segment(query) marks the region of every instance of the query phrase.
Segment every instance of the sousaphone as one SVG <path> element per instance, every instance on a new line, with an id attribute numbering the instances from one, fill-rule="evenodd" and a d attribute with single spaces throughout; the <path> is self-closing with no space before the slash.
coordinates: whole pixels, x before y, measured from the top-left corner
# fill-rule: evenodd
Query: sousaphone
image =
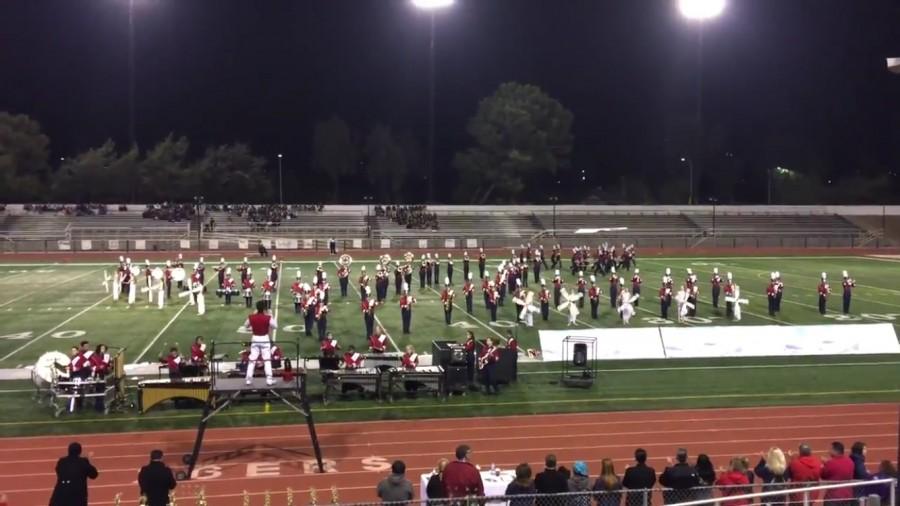
<path id="1" fill-rule="evenodd" d="M 382 267 L 386 272 L 390 272 L 392 269 L 392 260 L 390 254 L 384 254 L 379 257 L 379 261 Z"/>
<path id="2" fill-rule="evenodd" d="M 351 255 L 347 254 L 343 254 L 338 258 L 338 263 L 342 266 L 349 268 L 353 261 Z"/>
<path id="3" fill-rule="evenodd" d="M 185 268 L 177 267 L 172 269 L 171 276 L 173 281 L 178 282 L 184 281 L 186 277 L 186 273 L 184 269 Z"/>
<path id="4" fill-rule="evenodd" d="M 410 263 L 414 261 L 415 257 L 415 255 L 411 252 L 406 252 L 404 255 L 404 260 L 408 263 Z"/>

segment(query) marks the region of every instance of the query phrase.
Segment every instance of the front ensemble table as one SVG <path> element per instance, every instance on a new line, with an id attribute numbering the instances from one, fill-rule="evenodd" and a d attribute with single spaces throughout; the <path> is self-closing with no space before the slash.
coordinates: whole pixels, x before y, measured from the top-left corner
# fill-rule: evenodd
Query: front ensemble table
<path id="1" fill-rule="evenodd" d="M 515 480 L 515 471 L 500 471 L 498 476 L 488 471 L 481 471 L 481 475 L 485 491 L 485 496 L 501 496 L 505 494 L 507 486 Z M 426 488 L 429 480 L 433 473 L 421 474 L 420 485 L 420 498 L 423 502 L 427 500 Z"/>

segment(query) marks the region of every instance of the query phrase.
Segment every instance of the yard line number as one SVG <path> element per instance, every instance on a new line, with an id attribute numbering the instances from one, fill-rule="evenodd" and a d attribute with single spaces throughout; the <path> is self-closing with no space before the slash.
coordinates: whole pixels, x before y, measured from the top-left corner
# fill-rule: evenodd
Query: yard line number
<path id="1" fill-rule="evenodd" d="M 72 339 L 81 337 L 87 334 L 87 332 L 82 330 L 66 330 L 64 331 L 60 331 L 50 334 L 50 338 L 63 339 Z M 0 340 L 25 340 L 30 339 L 34 336 L 34 331 L 25 331 L 23 332 L 0 335 Z"/>

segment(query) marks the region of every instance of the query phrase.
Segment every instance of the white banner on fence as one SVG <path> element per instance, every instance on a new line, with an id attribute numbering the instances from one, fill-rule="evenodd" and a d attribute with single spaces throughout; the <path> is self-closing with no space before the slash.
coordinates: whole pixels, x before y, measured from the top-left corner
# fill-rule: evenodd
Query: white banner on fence
<path id="1" fill-rule="evenodd" d="M 108 249 L 111 250 L 118 250 L 120 247 L 119 240 L 108 240 Z"/>
<path id="2" fill-rule="evenodd" d="M 314 241 L 311 239 L 303 239 L 302 242 L 302 248 L 305 249 L 313 249 L 314 245 Z"/>
<path id="3" fill-rule="evenodd" d="M 418 242 L 418 248 L 422 249 L 426 249 L 428 246 L 428 240 L 424 239 L 419 239 Z"/>
<path id="4" fill-rule="evenodd" d="M 297 239 L 275 239 L 276 249 L 297 249 Z"/>
<path id="5" fill-rule="evenodd" d="M 249 249 L 249 241 L 246 239 L 238 239 L 238 248 L 244 250 Z"/>
<path id="6" fill-rule="evenodd" d="M 146 248 L 146 240 L 135 240 L 135 250 L 145 250 Z"/>
<path id="7" fill-rule="evenodd" d="M 592 337 L 597 339 L 595 358 L 602 360 L 679 358 L 840 355 L 869 354 L 900 354 L 900 346 L 893 325 L 889 323 L 861 324 L 786 326 L 771 325 L 767 326 L 654 327 L 618 329 L 614 328 L 552 331 L 539 330 L 543 361 L 563 361 L 563 339 L 567 336 Z M 569 349 L 568 358 L 572 356 Z"/>
<path id="8" fill-rule="evenodd" d="M 92 241 L 90 240 L 81 240 L 81 250 L 91 250 L 92 248 Z"/>
<path id="9" fill-rule="evenodd" d="M 352 248 L 356 249 L 360 249 L 363 247 L 363 243 L 362 239 L 353 239 L 352 242 Z"/>
<path id="10" fill-rule="evenodd" d="M 467 239 L 466 242 L 466 247 L 469 248 L 474 248 L 478 247 L 478 240 L 476 239 Z"/>
<path id="11" fill-rule="evenodd" d="M 210 239 L 209 241 L 208 239 L 208 249 L 213 250 L 215 250 L 219 249 L 219 241 L 214 239 Z"/>
<path id="12" fill-rule="evenodd" d="M 260 243 L 263 247 L 267 249 L 271 249 L 272 248 L 272 244 L 271 240 L 267 239 L 260 239 Z"/>
<path id="13" fill-rule="evenodd" d="M 390 239 L 381 239 L 380 243 L 380 247 L 383 249 L 388 249 L 391 247 L 391 243 Z"/>
<path id="14" fill-rule="evenodd" d="M 71 245 L 70 241 L 66 240 L 60 240 L 58 241 L 57 242 L 57 246 L 58 250 L 68 251 L 71 250 Z"/>
<path id="15" fill-rule="evenodd" d="M 180 239 L 180 248 L 183 249 L 190 249 L 191 245 L 191 241 L 182 239 L 181 241 Z"/>
<path id="16" fill-rule="evenodd" d="M 456 247 L 456 240 L 454 239 L 446 239 L 445 242 L 444 247 L 447 248 L 452 249 Z"/>

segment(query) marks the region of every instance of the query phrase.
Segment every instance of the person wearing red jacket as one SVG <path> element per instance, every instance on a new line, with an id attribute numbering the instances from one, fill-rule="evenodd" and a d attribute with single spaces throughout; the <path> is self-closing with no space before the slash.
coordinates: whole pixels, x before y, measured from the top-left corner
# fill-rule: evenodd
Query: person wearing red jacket
<path id="1" fill-rule="evenodd" d="M 752 489 L 749 485 L 749 480 L 746 472 L 747 470 L 742 458 L 736 457 L 731 460 L 730 470 L 721 473 L 715 483 L 716 486 L 724 487 L 721 491 L 722 497 L 736 496 L 751 493 Z M 722 501 L 722 506 L 746 506 L 750 504 L 750 501 L 746 499 L 736 499 L 738 500 Z M 747 485 L 746 488 L 740 485 Z"/>
<path id="2" fill-rule="evenodd" d="M 791 481 L 799 486 L 814 486 L 821 480 L 822 464 L 821 460 L 813 456 L 810 446 L 804 443 L 799 446 L 799 456 L 793 458 L 790 463 L 788 469 Z M 790 499 L 792 504 L 803 504 L 803 494 L 791 494 Z M 809 494 L 809 502 L 817 501 L 818 493 L 813 492 Z"/>
<path id="3" fill-rule="evenodd" d="M 469 460 L 471 450 L 469 446 L 465 445 L 461 445 L 456 448 L 455 455 L 457 460 L 449 463 L 444 470 L 443 477 L 444 497 L 451 499 L 459 497 L 484 497 L 484 487 L 480 472 Z"/>
<path id="4" fill-rule="evenodd" d="M 844 445 L 840 442 L 836 441 L 831 443 L 830 458 L 822 465 L 821 476 L 822 480 L 829 481 L 850 481 L 854 479 L 854 462 L 846 455 Z M 824 500 L 827 504 L 839 506 L 850 505 L 855 502 L 853 490 L 850 486 L 845 488 L 830 489 L 825 492 L 824 496 Z"/>

